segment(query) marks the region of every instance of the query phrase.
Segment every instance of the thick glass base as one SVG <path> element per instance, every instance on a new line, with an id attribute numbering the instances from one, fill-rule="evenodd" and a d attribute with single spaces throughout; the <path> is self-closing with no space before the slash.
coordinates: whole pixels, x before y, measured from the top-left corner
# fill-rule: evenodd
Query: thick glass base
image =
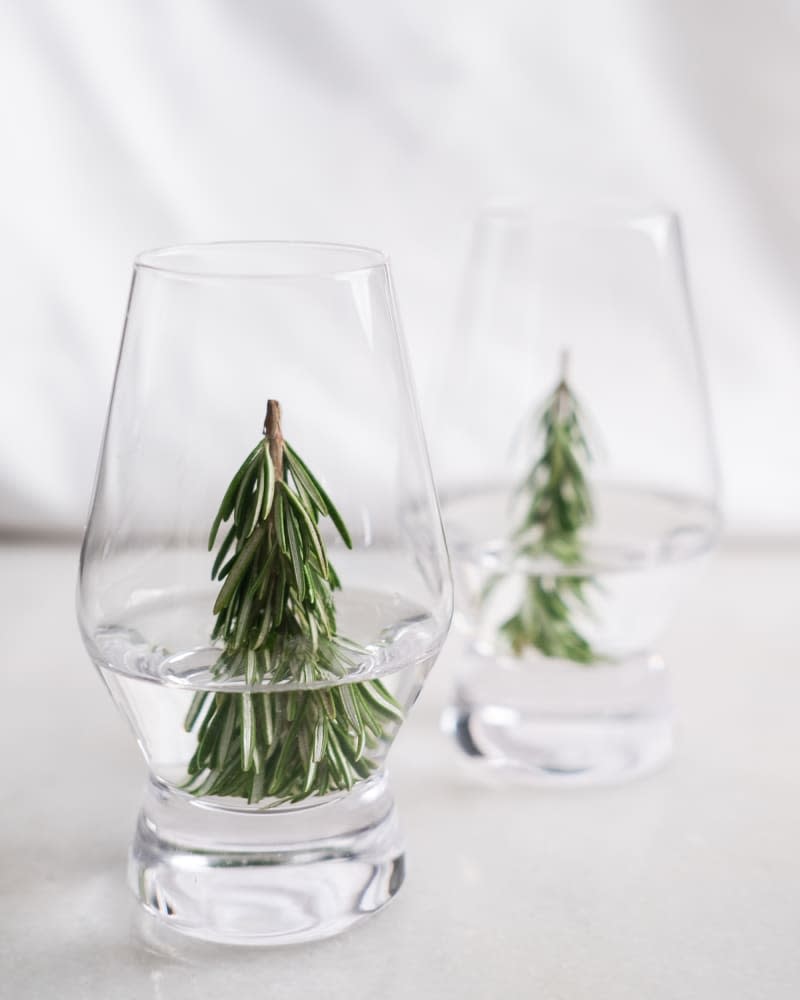
<path id="1" fill-rule="evenodd" d="M 666 673 L 659 658 L 643 657 L 623 664 L 583 666 L 551 660 L 532 663 L 474 656 L 465 666 L 451 706 L 446 711 L 442 722 L 476 770 L 491 780 L 518 780 L 543 786 L 581 786 L 620 783 L 657 769 L 672 753 L 672 723 Z"/>
<path id="2" fill-rule="evenodd" d="M 404 877 L 404 854 L 395 808 L 383 776 L 371 779 L 348 792 L 313 804 L 303 803 L 262 811 L 236 810 L 194 800 L 153 781 L 148 788 L 131 850 L 129 873 L 132 888 L 146 910 L 183 934 L 219 942 L 245 945 L 286 944 L 333 936 L 383 907 L 397 893 Z"/>

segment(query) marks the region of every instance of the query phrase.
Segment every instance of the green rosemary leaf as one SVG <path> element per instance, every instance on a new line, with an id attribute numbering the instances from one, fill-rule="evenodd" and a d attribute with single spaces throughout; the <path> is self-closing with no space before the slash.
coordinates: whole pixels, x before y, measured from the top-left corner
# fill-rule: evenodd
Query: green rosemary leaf
<path id="1" fill-rule="evenodd" d="M 317 528 L 309 516 L 305 508 L 302 504 L 290 490 L 286 489 L 285 494 L 297 514 L 299 521 L 292 522 L 302 526 L 301 530 L 309 543 L 312 547 L 322 574 L 327 575 L 327 560 Z"/>
<path id="2" fill-rule="evenodd" d="M 325 750 L 327 740 L 326 733 L 326 724 L 323 718 L 316 723 L 314 730 L 314 734 L 312 750 L 312 759 L 318 763 L 322 760 Z"/>
<path id="3" fill-rule="evenodd" d="M 263 535 L 264 528 L 262 523 L 251 535 L 244 546 L 237 555 L 236 560 L 230 571 L 213 607 L 214 614 L 218 614 L 227 607 L 257 550 Z"/>
<path id="4" fill-rule="evenodd" d="M 254 597 L 260 593 L 265 593 L 265 585 L 268 583 L 273 560 L 271 555 L 264 558 L 263 563 L 256 573 L 250 573 L 251 581 L 248 587 L 248 593 L 252 593 Z"/>
<path id="5" fill-rule="evenodd" d="M 302 549 L 298 530 L 294 519 L 287 516 L 285 523 L 294 578 L 294 582 L 298 599 L 301 603 L 305 596 L 305 576 L 303 570 Z"/>
<path id="6" fill-rule="evenodd" d="M 248 800 L 249 804 L 254 804 L 260 801 L 264 795 L 264 787 L 265 783 L 263 769 L 258 769 L 253 775 Z"/>
<path id="7" fill-rule="evenodd" d="M 300 458 L 294 454 L 290 447 L 286 448 L 286 458 L 288 462 L 288 467 L 296 484 L 306 495 L 319 512 L 324 515 L 328 513 L 328 505 L 325 497 Z"/>
<path id="8" fill-rule="evenodd" d="M 333 722 L 336 718 L 336 709 L 334 701 L 329 690 L 321 689 L 318 693 L 322 707 L 327 718 Z"/>
<path id="9" fill-rule="evenodd" d="M 238 595 L 234 592 L 227 607 L 222 614 L 222 626 L 221 631 L 226 637 L 229 636 L 233 623 L 236 617 L 236 613 L 238 605 Z"/>
<path id="10" fill-rule="evenodd" d="M 218 744 L 219 736 L 222 730 L 224 719 L 215 698 L 208 712 L 208 724 L 199 739 L 198 746 L 195 756 L 199 767 L 203 768 L 207 766 Z"/>
<path id="11" fill-rule="evenodd" d="M 332 638 L 336 633 L 336 625 L 333 605 L 330 600 L 324 599 L 318 602 L 315 609 L 319 623 L 328 638 Z"/>
<path id="12" fill-rule="evenodd" d="M 241 478 L 248 466 L 262 446 L 261 441 L 257 446 L 252 450 L 235 474 L 226 491 L 217 514 L 213 522 L 209 537 L 208 548 L 209 552 L 213 547 L 217 532 L 221 523 L 228 520 L 233 510 L 233 505 L 239 489 Z"/>
<path id="13" fill-rule="evenodd" d="M 308 768 L 311 762 L 311 746 L 307 729 L 307 718 L 303 718 L 303 724 L 299 727 L 297 735 L 297 746 L 300 762 L 304 770 Z M 304 715 L 310 715 L 311 713 L 307 706 L 304 706 Z"/>
<path id="14" fill-rule="evenodd" d="M 369 701 L 364 698 L 362 690 L 364 685 L 360 683 L 353 687 L 357 689 L 359 698 L 359 713 L 365 738 L 366 739 L 371 733 L 374 738 L 380 738 L 384 731 L 384 723 L 372 709 Z"/>
<path id="15" fill-rule="evenodd" d="M 328 760 L 338 773 L 340 780 L 348 790 L 353 786 L 353 780 L 351 766 L 342 744 L 340 734 L 332 726 L 328 732 Z"/>
<path id="16" fill-rule="evenodd" d="M 285 555 L 289 555 L 289 545 L 286 530 L 286 520 L 283 495 L 283 491 L 276 491 L 274 502 L 274 510 L 275 516 L 274 521 L 278 542 L 281 552 Z"/>
<path id="17" fill-rule="evenodd" d="M 213 579 L 217 578 L 218 572 L 224 561 L 232 545 L 236 538 L 236 530 L 235 526 L 231 526 L 218 552 L 213 564 L 211 575 Z"/>
<path id="18" fill-rule="evenodd" d="M 249 537 L 262 513 L 262 506 L 265 490 L 265 468 L 263 463 L 257 463 L 256 486 L 255 500 L 252 505 L 252 510 L 248 518 L 247 526 L 246 530 L 243 534 L 243 538 Z"/>
<path id="19" fill-rule="evenodd" d="M 315 659 L 322 667 L 322 658 L 320 655 L 320 647 L 321 639 L 318 621 L 314 615 L 309 615 L 309 627 L 312 657 L 310 658 L 309 667 Z"/>
<path id="20" fill-rule="evenodd" d="M 264 447 L 264 456 L 265 488 L 261 516 L 265 521 L 270 513 L 274 499 L 275 487 L 275 471 L 273 462 L 268 448 Z"/>
<path id="21" fill-rule="evenodd" d="M 255 746 L 255 719 L 252 698 L 249 693 L 241 694 L 242 726 L 241 751 L 242 755 L 242 770 L 247 771 L 253 759 Z M 260 770 L 260 762 L 254 761 L 256 770 Z"/>
<path id="22" fill-rule="evenodd" d="M 364 723 L 363 719 L 359 716 L 359 725 L 355 728 L 356 740 L 356 760 L 360 760 L 363 756 L 366 748 L 367 734 L 367 728 Z"/>
<path id="23" fill-rule="evenodd" d="M 270 746 L 276 745 L 274 738 L 274 725 L 271 696 L 267 694 L 263 694 L 260 698 L 266 743 Z"/>
<path id="24" fill-rule="evenodd" d="M 274 785 L 282 789 L 288 770 L 291 765 L 292 757 L 297 751 L 296 742 L 297 732 L 303 717 L 301 716 L 292 721 L 276 763 L 273 781 Z"/>
<path id="25" fill-rule="evenodd" d="M 204 705 L 211 692 L 200 690 L 195 693 L 193 698 L 184 723 L 184 728 L 186 732 L 190 732 Z"/>
<path id="26" fill-rule="evenodd" d="M 253 594 L 250 589 L 244 596 L 244 598 L 237 619 L 237 625 L 233 641 L 234 647 L 241 647 L 244 643 L 245 637 L 250 624 L 250 611 L 253 601 Z"/>
<path id="27" fill-rule="evenodd" d="M 361 693 L 379 713 L 391 719 L 402 720 L 402 711 L 397 701 L 389 692 L 380 680 L 363 682 L 360 686 Z"/>
<path id="28" fill-rule="evenodd" d="M 315 760 L 311 759 L 305 767 L 305 779 L 302 786 L 301 794 L 295 797 L 298 801 L 308 795 L 312 789 L 317 769 L 317 763 Z"/>
<path id="29" fill-rule="evenodd" d="M 219 570 L 217 574 L 217 579 L 221 581 L 225 579 L 229 573 L 236 560 L 236 554 L 234 554 Z"/>
<path id="30" fill-rule="evenodd" d="M 218 773 L 212 769 L 201 783 L 189 786 L 189 790 L 196 796 L 203 796 L 209 793 L 217 782 L 218 778 Z"/>
<path id="31" fill-rule="evenodd" d="M 218 743 L 216 749 L 216 765 L 220 768 L 225 764 L 228 748 L 230 746 L 237 713 L 236 703 L 233 697 L 227 694 L 221 713 L 223 719 L 223 723 Z"/>
<path id="32" fill-rule="evenodd" d="M 261 650 L 266 642 L 273 625 L 273 619 L 269 607 L 263 608 L 263 615 L 260 627 L 252 647 Z"/>
<path id="33" fill-rule="evenodd" d="M 198 746 L 195 752 L 195 757 L 198 757 L 201 749 L 203 739 L 207 730 L 214 720 L 216 712 L 216 701 L 212 698 L 212 702 L 202 719 L 197 732 Z M 202 692 L 209 694 L 211 692 Z"/>
<path id="34" fill-rule="evenodd" d="M 341 589 L 341 582 L 333 566 L 329 562 L 328 567 L 329 569 L 328 580 L 331 590 L 337 590 Z"/>
<path id="35" fill-rule="evenodd" d="M 258 653 L 253 649 L 249 649 L 245 655 L 245 677 L 246 683 L 250 686 L 255 686 L 258 682 Z"/>
<path id="36" fill-rule="evenodd" d="M 348 720 L 356 731 L 361 725 L 361 720 L 357 711 L 354 700 L 348 685 L 344 684 L 337 689 L 337 693 L 341 705 Z"/>
<path id="37" fill-rule="evenodd" d="M 241 538 L 247 537 L 244 527 L 249 519 L 252 505 L 254 482 L 257 471 L 256 464 L 251 462 L 245 470 L 238 490 L 233 512 L 233 522 L 239 528 Z"/>
<path id="38" fill-rule="evenodd" d="M 303 571 L 306 583 L 306 591 L 309 597 L 309 602 L 312 606 L 316 603 L 319 591 L 319 587 L 311 572 L 310 567 L 304 563 L 303 567 Z"/>
<path id="39" fill-rule="evenodd" d="M 286 450 L 294 464 L 293 467 L 296 472 L 299 468 L 305 475 L 324 503 L 324 510 L 320 513 L 325 513 L 330 517 L 347 548 L 352 549 L 352 542 L 348 531 L 339 513 L 323 488 L 296 452 L 287 444 Z"/>

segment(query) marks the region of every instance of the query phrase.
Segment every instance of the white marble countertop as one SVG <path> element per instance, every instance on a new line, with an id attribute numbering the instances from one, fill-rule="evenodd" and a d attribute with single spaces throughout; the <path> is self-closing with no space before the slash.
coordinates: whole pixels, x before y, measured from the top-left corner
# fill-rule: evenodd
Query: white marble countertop
<path id="1" fill-rule="evenodd" d="M 679 722 L 677 754 L 662 772 L 624 787 L 583 791 L 484 790 L 461 774 L 456 752 L 436 725 L 449 685 L 449 653 L 440 660 L 391 757 L 392 778 L 408 841 L 408 877 L 402 892 L 387 910 L 341 937 L 313 945 L 264 950 L 154 944 L 141 926 L 125 883 L 125 859 L 145 774 L 138 752 L 83 651 L 74 621 L 73 591 L 77 554 L 72 546 L 0 548 L 4 688 L 0 702 L 0 998 L 77 998 L 178 1000 L 191 997 L 328 998 L 545 998 L 549 1000 L 732 1000 L 800 997 L 800 655 L 795 635 L 800 609 L 800 550 L 730 550 L 719 556 L 663 647 L 673 668 Z"/>

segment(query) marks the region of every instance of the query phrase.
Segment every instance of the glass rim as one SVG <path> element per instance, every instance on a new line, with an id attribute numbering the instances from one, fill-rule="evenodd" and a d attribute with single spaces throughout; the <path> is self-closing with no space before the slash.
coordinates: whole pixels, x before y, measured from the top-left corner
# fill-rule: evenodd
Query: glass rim
<path id="1" fill-rule="evenodd" d="M 385 268 L 389 261 L 388 253 L 362 245 L 333 242 L 290 240 L 224 240 L 216 241 L 168 245 L 142 251 L 134 257 L 134 270 L 147 270 L 178 278 L 226 280 L 230 279 L 281 280 L 319 278 L 339 279 Z M 277 261 L 284 253 L 287 259 L 294 255 L 299 263 L 273 266 L 258 265 L 259 255 L 265 258 L 271 253 Z M 240 258 L 238 266 L 226 267 L 218 262 L 229 256 Z M 317 266 L 301 265 L 304 258 L 316 258 Z M 331 260 L 330 267 L 320 264 L 327 258 Z M 333 263 L 338 257 L 340 262 L 339 267 Z M 244 262 L 246 257 L 252 257 L 252 261 Z"/>

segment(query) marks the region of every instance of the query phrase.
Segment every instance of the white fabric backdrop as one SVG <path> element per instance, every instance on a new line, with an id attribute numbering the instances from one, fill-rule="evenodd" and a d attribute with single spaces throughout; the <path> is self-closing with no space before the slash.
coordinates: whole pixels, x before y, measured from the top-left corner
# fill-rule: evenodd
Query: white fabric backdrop
<path id="1" fill-rule="evenodd" d="M 11 0 L 0 7 L 0 126 L 4 140 L 0 164 L 0 339 L 0 530 L 76 530 L 85 516 L 134 254 L 142 248 L 176 242 L 232 238 L 305 238 L 362 243 L 390 250 L 410 349 L 422 389 L 449 336 L 472 218 L 488 199 L 537 196 L 629 195 L 671 203 L 683 216 L 699 324 L 709 366 L 730 528 L 741 533 L 800 533 L 800 446 L 797 433 L 800 339 L 800 9 L 794 0 L 706 0 L 574 2 L 425 0 L 259 2 L 255 0 Z"/>

